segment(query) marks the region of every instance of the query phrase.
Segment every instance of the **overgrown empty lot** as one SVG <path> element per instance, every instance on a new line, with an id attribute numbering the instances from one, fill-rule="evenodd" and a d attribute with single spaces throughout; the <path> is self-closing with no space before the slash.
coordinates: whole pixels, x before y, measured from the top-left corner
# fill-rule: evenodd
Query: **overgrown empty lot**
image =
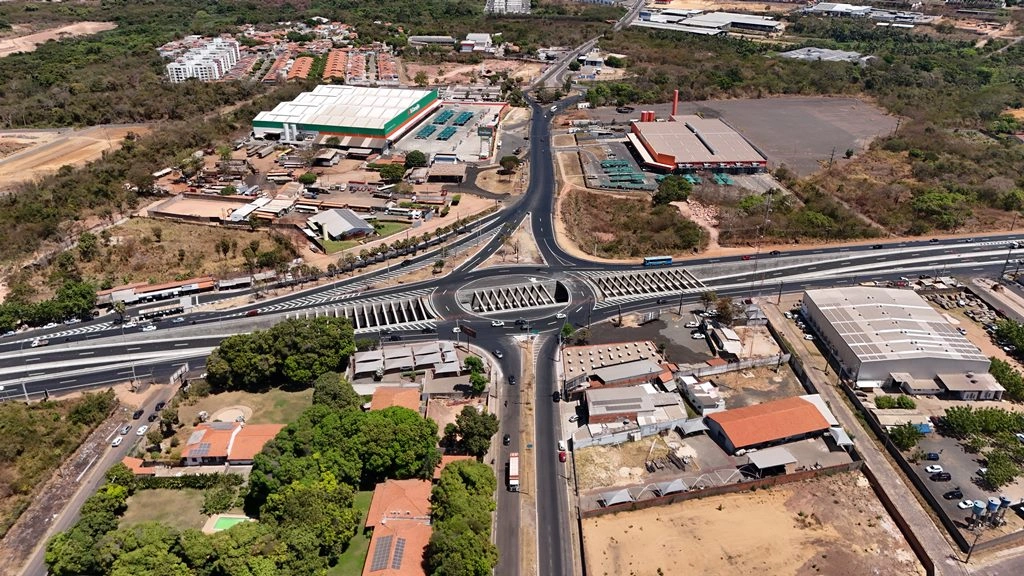
<path id="1" fill-rule="evenodd" d="M 677 208 L 670 205 L 652 206 L 649 196 L 627 197 L 573 189 L 567 192 L 563 203 L 561 216 L 572 238 L 585 253 L 608 258 L 638 257 L 663 254 L 670 255 L 684 253 L 703 248 L 707 243 L 707 235 L 699 226 L 681 216 Z"/>

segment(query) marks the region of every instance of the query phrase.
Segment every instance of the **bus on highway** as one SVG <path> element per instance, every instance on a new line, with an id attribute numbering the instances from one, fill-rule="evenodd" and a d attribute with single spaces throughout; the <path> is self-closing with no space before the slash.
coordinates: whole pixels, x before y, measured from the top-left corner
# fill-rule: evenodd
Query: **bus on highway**
<path id="1" fill-rule="evenodd" d="M 656 256 L 654 257 L 645 257 L 643 260 L 643 266 L 654 266 L 671 265 L 673 261 L 672 257 L 668 256 Z"/>

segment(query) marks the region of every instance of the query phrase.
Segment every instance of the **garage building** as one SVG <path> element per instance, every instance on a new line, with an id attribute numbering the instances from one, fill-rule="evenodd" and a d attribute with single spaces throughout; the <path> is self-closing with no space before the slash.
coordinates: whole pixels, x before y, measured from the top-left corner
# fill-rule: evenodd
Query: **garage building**
<path id="1" fill-rule="evenodd" d="M 876 387 L 892 381 L 935 380 L 941 374 L 986 374 L 990 360 L 913 290 L 861 287 L 847 287 L 840 289 L 807 290 L 803 295 L 802 311 L 807 322 L 815 331 L 840 365 L 843 376 L 856 382 L 861 387 Z M 926 386 L 916 385 L 916 389 L 926 390 Z M 943 376 L 951 382 L 955 379 Z"/>
<path id="2" fill-rule="evenodd" d="M 278 104 L 273 110 L 260 112 L 253 121 L 253 133 L 257 138 L 276 139 L 287 142 L 300 142 L 314 140 L 324 142 L 331 137 L 337 137 L 341 148 L 367 148 L 379 150 L 388 146 L 425 119 L 441 105 L 436 90 L 360 87 L 344 85 L 319 85 L 311 92 L 303 92 L 294 100 Z"/>

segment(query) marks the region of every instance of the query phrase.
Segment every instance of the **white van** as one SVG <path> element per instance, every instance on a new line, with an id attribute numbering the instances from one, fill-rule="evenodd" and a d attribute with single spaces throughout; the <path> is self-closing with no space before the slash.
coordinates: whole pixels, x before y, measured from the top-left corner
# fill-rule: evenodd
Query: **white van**
<path id="1" fill-rule="evenodd" d="M 118 436 L 112 441 L 111 446 L 112 447 L 116 448 L 116 447 L 120 446 L 123 441 L 123 436 Z"/>

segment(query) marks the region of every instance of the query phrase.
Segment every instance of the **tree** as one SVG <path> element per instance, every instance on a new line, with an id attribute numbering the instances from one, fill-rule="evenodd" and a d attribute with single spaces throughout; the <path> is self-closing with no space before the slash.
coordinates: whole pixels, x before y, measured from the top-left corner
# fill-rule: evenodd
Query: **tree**
<path id="1" fill-rule="evenodd" d="M 1015 401 L 1020 401 L 1024 400 L 1024 377 L 1008 363 L 998 358 L 992 357 L 989 371 L 999 384 L 1006 389 L 1006 397 Z"/>
<path id="2" fill-rule="evenodd" d="M 379 172 L 381 179 L 387 182 L 396 182 L 402 179 L 405 173 L 405 166 L 398 164 L 387 164 L 379 167 Z"/>
<path id="3" fill-rule="evenodd" d="M 147 431 L 146 435 L 146 439 L 150 446 L 157 446 L 163 441 L 163 436 L 161 428 L 157 426 L 154 426 Z"/>
<path id="4" fill-rule="evenodd" d="M 681 176 L 675 175 L 669 175 L 658 184 L 658 188 L 652 197 L 652 201 L 655 206 L 667 204 L 671 202 L 683 201 L 687 199 L 692 190 L 692 186 L 690 182 Z"/>
<path id="5" fill-rule="evenodd" d="M 709 290 L 708 291 L 702 292 L 700 296 L 700 300 L 706 312 L 709 309 L 711 305 L 717 303 L 718 299 L 717 292 Z"/>
<path id="6" fill-rule="evenodd" d="M 217 147 L 216 151 L 221 161 L 227 162 L 232 159 L 233 151 L 234 151 L 233 147 L 225 144 Z"/>
<path id="7" fill-rule="evenodd" d="M 152 226 L 151 230 L 153 238 L 156 243 L 160 243 L 162 240 L 162 235 L 163 231 L 161 227 L 157 226 Z"/>
<path id="8" fill-rule="evenodd" d="M 353 493 L 351 487 L 340 483 L 330 472 L 322 474 L 319 480 L 295 482 L 270 496 L 261 510 L 260 520 L 273 526 L 278 533 L 290 534 L 298 531 L 307 536 L 316 548 L 305 550 L 326 564 L 334 564 L 355 534 L 360 516 L 352 507 Z"/>
<path id="9" fill-rule="evenodd" d="M 503 170 L 506 174 L 510 175 L 517 169 L 521 162 L 517 156 L 513 155 L 506 155 L 500 159 L 499 163 Z"/>
<path id="10" fill-rule="evenodd" d="M 482 372 L 484 368 L 483 362 L 480 357 L 474 356 L 469 356 L 465 358 L 463 363 L 466 369 L 470 370 L 472 372 Z"/>
<path id="11" fill-rule="evenodd" d="M 422 87 L 428 84 L 429 80 L 426 74 L 422 69 L 416 73 L 414 77 L 414 81 L 416 85 Z"/>
<path id="12" fill-rule="evenodd" d="M 298 180 L 301 184 L 306 185 L 312 185 L 317 181 L 318 177 L 317 173 L 311 172 L 306 172 L 299 176 Z"/>
<path id="13" fill-rule="evenodd" d="M 325 405 L 338 410 L 358 409 L 362 404 L 362 400 L 344 376 L 336 372 L 326 372 L 316 379 L 314 386 L 314 391 L 312 400 L 313 404 Z"/>
<path id="14" fill-rule="evenodd" d="M 406 168 L 424 167 L 427 166 L 427 157 L 421 150 L 412 150 L 406 154 L 405 165 Z"/>
<path id="15" fill-rule="evenodd" d="M 888 432 L 889 437 L 893 444 L 902 451 L 907 451 L 911 449 L 916 445 L 924 435 L 915 424 L 908 422 L 891 428 Z"/>
<path id="16" fill-rule="evenodd" d="M 716 303 L 717 319 L 723 325 L 728 326 L 732 324 L 735 316 L 735 309 L 732 298 L 728 296 L 719 297 Z"/>
<path id="17" fill-rule="evenodd" d="M 1004 452 L 1000 450 L 992 450 L 987 456 L 986 465 L 987 471 L 981 475 L 986 484 L 993 489 L 998 489 L 1005 485 L 1012 483 L 1021 472 L 1020 467 Z"/>
<path id="18" fill-rule="evenodd" d="M 567 339 L 571 337 L 574 333 L 576 331 L 574 327 L 571 323 L 567 322 L 563 324 L 561 330 L 561 334 L 563 339 Z"/>
<path id="19" fill-rule="evenodd" d="M 479 412 L 475 407 L 465 406 L 456 419 L 456 426 L 461 446 L 466 452 L 479 458 L 485 454 L 490 446 L 492 437 L 498 430 L 498 419 L 495 414 Z"/>
<path id="20" fill-rule="evenodd" d="M 471 393 L 478 396 L 485 391 L 489 381 L 485 375 L 477 372 L 472 372 L 469 378 Z"/>
<path id="21" fill-rule="evenodd" d="M 338 146 L 340 143 L 340 138 L 336 136 L 331 136 L 327 138 L 326 142 L 325 142 L 327 146 L 334 147 Z"/>
<path id="22" fill-rule="evenodd" d="M 117 314 L 119 322 L 123 322 L 127 308 L 126 304 L 123 300 L 119 300 L 114 302 L 113 307 L 113 311 Z"/>
<path id="23" fill-rule="evenodd" d="M 574 72 L 579 71 L 582 67 L 582 66 L 579 61 L 574 59 L 575 60 L 570 61 L 570 62 L 568 66 L 569 70 Z"/>
<path id="24" fill-rule="evenodd" d="M 231 196 L 237 194 L 237 188 L 232 185 L 227 185 L 220 189 L 219 195 L 224 196 Z"/>
<path id="25" fill-rule="evenodd" d="M 83 261 L 91 261 L 97 255 L 98 249 L 97 237 L 93 234 L 89 232 L 83 232 L 78 239 L 78 246 L 79 258 Z"/>

